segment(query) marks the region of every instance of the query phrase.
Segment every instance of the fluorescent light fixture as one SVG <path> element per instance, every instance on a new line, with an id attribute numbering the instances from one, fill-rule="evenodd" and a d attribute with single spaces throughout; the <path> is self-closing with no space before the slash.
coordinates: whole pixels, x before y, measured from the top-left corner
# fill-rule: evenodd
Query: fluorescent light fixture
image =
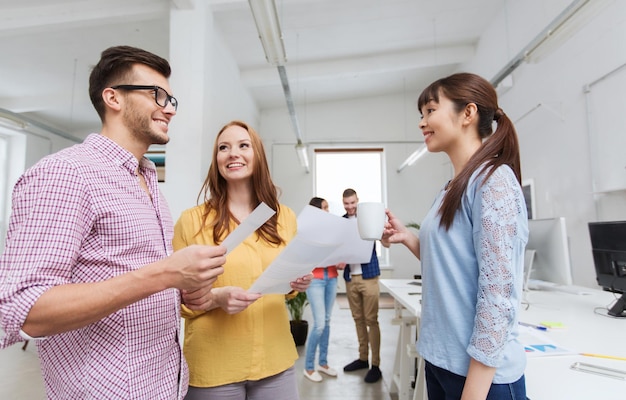
<path id="1" fill-rule="evenodd" d="M 310 173 L 309 166 L 308 151 L 307 146 L 300 141 L 299 140 L 295 147 L 301 166 L 306 169 L 306 173 Z"/>
<path id="2" fill-rule="evenodd" d="M 296 151 L 301 165 L 309 173 L 309 163 L 307 151 L 307 146 L 302 143 L 302 138 L 289 85 L 285 66 L 286 62 L 286 54 L 281 30 L 274 0 L 248 0 L 256 24 L 258 33 L 268 62 L 276 66 L 279 74 L 291 120 L 294 128 L 297 140 Z"/>
<path id="3" fill-rule="evenodd" d="M 258 33 L 268 62 L 274 65 L 284 65 L 286 62 L 286 54 L 283 42 L 282 34 L 274 0 L 249 0 L 249 4 L 256 24 Z"/>
<path id="4" fill-rule="evenodd" d="M 0 111 L 0 125 L 10 129 L 17 130 L 23 130 L 28 127 L 28 123 L 11 113 L 11 114 Z"/>
<path id="5" fill-rule="evenodd" d="M 514 125 L 515 125 L 522 120 L 539 108 L 543 107 L 548 111 L 555 115 L 556 116 L 562 121 L 564 121 L 564 118 L 560 112 L 555 110 L 551 107 L 544 103 L 539 103 L 533 107 L 518 118 L 514 121 Z"/>
<path id="6" fill-rule="evenodd" d="M 499 97 L 503 95 L 514 86 L 512 74 L 507 76 L 503 78 L 500 82 L 495 88 L 496 91 Z"/>
<path id="7" fill-rule="evenodd" d="M 428 150 L 426 144 L 424 144 L 408 156 L 406 160 L 396 169 L 398 173 L 402 171 L 405 167 L 413 165 L 415 162 L 425 154 L 426 154 Z"/>
<path id="8" fill-rule="evenodd" d="M 532 40 L 510 61 L 491 79 L 491 83 L 496 87 L 524 62 L 537 62 L 554 50 L 572 36 L 590 20 L 605 6 L 612 0 L 575 0 L 567 7 L 541 32 Z"/>
<path id="9" fill-rule="evenodd" d="M 529 62 L 538 62 L 556 49 L 589 22 L 606 5 L 612 1 L 608 0 L 579 0 L 571 3 L 562 13 L 558 15 L 546 29 L 537 37 L 535 41 L 525 53 L 525 59 Z"/>

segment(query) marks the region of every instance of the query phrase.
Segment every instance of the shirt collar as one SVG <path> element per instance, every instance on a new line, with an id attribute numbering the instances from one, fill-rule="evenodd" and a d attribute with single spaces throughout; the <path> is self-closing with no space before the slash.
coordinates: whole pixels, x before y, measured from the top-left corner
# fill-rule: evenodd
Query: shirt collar
<path id="1" fill-rule="evenodd" d="M 138 161 L 132 153 L 104 135 L 93 133 L 88 136 L 85 140 L 85 144 L 98 150 L 104 159 L 108 159 L 112 164 L 122 166 L 130 172 L 135 174 L 139 165 Z M 147 166 L 143 162 L 142 166 Z"/>

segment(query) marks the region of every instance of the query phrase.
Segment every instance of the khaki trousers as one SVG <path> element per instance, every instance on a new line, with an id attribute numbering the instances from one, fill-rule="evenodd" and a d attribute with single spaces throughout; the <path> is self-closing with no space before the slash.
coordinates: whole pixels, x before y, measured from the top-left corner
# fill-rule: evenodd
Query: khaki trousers
<path id="1" fill-rule="evenodd" d="M 351 276 L 351 281 L 346 283 L 347 296 L 351 312 L 355 323 L 359 344 L 359 359 L 364 360 L 369 360 L 369 352 L 371 349 L 371 365 L 380 366 L 380 330 L 378 322 L 379 296 L 379 288 L 378 277 L 370 279 L 364 279 L 359 275 Z"/>

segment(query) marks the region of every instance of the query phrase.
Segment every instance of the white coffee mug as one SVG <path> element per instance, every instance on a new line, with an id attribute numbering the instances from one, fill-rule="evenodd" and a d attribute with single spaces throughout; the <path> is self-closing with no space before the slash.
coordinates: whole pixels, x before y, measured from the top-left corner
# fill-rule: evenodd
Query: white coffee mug
<path id="1" fill-rule="evenodd" d="M 360 237 L 365 240 L 380 240 L 384 229 L 385 221 L 386 217 L 384 204 L 380 202 L 363 202 L 357 204 L 357 224 Z"/>

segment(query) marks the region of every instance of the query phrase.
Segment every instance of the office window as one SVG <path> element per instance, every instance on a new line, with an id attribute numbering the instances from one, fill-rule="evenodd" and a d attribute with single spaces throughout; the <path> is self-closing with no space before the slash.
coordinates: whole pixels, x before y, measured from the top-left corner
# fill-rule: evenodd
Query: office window
<path id="1" fill-rule="evenodd" d="M 6 236 L 11 209 L 11 198 L 13 187 L 15 183 L 24 170 L 26 147 L 26 138 L 24 134 L 0 126 L 0 251 L 4 250 L 4 243 Z"/>
<path id="2" fill-rule="evenodd" d="M 386 203 L 386 184 L 384 170 L 384 152 L 383 148 L 325 149 L 319 148 L 314 150 L 315 156 L 314 168 L 315 178 L 315 186 L 314 191 L 316 196 L 326 199 L 329 204 L 330 212 L 337 215 L 345 214 L 342 201 L 343 190 L 350 187 L 356 191 L 360 202 L 372 201 Z M 377 243 L 377 254 L 382 265 L 389 265 L 388 250 Z"/>
<path id="3" fill-rule="evenodd" d="M 4 135 L 0 135 L 0 171 L 3 171 L 0 174 L 0 252 L 3 250 L 5 237 L 8 226 L 8 216 L 7 218 L 9 198 L 10 195 L 7 182 L 8 178 L 9 165 L 8 164 L 8 140 Z"/>
<path id="4" fill-rule="evenodd" d="M 383 162 L 383 148 L 375 149 L 315 149 L 315 191 L 317 196 L 325 198 L 329 202 L 330 210 L 333 214 L 343 215 L 345 212 L 343 207 L 342 198 L 343 191 L 347 188 L 351 188 L 355 190 L 360 201 L 372 201 L 385 202 L 383 176 L 382 172 Z"/>

